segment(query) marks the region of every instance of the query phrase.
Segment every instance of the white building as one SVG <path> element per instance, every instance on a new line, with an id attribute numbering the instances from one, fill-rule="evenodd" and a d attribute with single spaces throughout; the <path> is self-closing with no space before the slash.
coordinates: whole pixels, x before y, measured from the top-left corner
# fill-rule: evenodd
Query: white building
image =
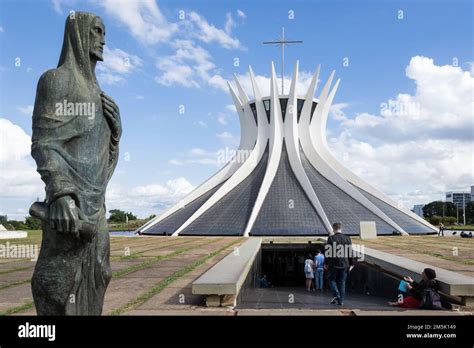
<path id="1" fill-rule="evenodd" d="M 333 70 L 317 99 L 314 95 L 319 77 L 319 66 L 308 89 L 303 91 L 298 81 L 298 61 L 295 65 L 289 93 L 285 94 L 279 92 L 275 70 L 272 62 L 271 70 L 270 95 L 263 95 L 251 67 L 249 73 L 254 96 L 249 97 L 236 77 L 234 85 L 227 83 L 240 120 L 241 140 L 237 153 L 245 153 L 244 160 L 234 159 L 169 210 L 153 219 L 136 231 L 141 234 L 160 235 L 210 235 L 245 236 L 328 235 L 332 230 L 332 223 L 341 222 L 345 234 L 359 235 L 361 221 L 375 221 L 377 234 L 391 235 L 395 231 L 405 234 L 423 234 L 437 232 L 436 228 L 411 211 L 404 208 L 350 171 L 331 154 L 326 141 L 326 127 L 329 110 L 339 84 L 339 80 L 331 87 L 334 75 Z"/>
<path id="2" fill-rule="evenodd" d="M 474 186 L 471 186 L 471 192 L 459 191 L 452 191 L 446 192 L 446 202 L 450 202 L 455 204 L 459 207 L 457 208 L 462 208 L 464 204 L 465 205 L 466 205 L 471 202 L 471 197 L 473 197 L 474 191 Z"/>

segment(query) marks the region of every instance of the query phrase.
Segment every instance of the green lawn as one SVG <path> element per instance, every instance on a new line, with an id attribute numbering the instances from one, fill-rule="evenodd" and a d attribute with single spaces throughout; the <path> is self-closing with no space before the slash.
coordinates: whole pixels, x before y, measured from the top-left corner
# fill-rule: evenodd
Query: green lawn
<path id="1" fill-rule="evenodd" d="M 458 226 L 455 225 L 451 226 L 447 226 L 446 229 L 461 230 L 474 230 L 474 225 L 464 225 Z"/>

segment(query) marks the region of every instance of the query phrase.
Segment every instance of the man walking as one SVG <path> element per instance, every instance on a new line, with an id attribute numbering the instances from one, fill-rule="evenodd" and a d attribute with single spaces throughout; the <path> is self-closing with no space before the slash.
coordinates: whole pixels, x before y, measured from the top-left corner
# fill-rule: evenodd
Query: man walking
<path id="1" fill-rule="evenodd" d="M 331 300 L 331 304 L 337 304 L 342 306 L 345 296 L 345 284 L 348 273 L 353 267 L 353 260 L 352 243 L 350 237 L 342 233 L 342 227 L 341 223 L 333 223 L 333 235 L 329 236 L 325 248 L 325 268 L 328 272 L 329 285 L 333 294 L 333 299 Z"/>

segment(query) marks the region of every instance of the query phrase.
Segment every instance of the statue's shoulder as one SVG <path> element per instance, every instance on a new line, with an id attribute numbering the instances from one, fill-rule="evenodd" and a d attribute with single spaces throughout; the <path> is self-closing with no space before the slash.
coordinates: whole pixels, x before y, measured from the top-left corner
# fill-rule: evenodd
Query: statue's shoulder
<path id="1" fill-rule="evenodd" d="M 37 92 L 41 94 L 49 94 L 53 92 L 60 93 L 64 90 L 63 87 L 69 83 L 69 77 L 65 70 L 61 68 L 56 68 L 48 70 L 41 75 L 38 82 L 37 88 Z"/>

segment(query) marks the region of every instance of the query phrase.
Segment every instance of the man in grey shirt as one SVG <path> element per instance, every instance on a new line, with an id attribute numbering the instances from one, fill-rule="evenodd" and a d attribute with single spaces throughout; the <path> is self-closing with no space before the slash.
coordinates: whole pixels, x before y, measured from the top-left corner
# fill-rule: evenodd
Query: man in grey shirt
<path id="1" fill-rule="evenodd" d="M 333 235 L 329 236 L 325 248 L 325 269 L 328 270 L 328 275 L 329 285 L 333 294 L 333 299 L 331 300 L 331 304 L 335 304 L 342 305 L 345 297 L 345 284 L 348 273 L 353 267 L 353 257 L 351 237 L 342 233 L 342 227 L 341 223 L 333 223 Z"/>

